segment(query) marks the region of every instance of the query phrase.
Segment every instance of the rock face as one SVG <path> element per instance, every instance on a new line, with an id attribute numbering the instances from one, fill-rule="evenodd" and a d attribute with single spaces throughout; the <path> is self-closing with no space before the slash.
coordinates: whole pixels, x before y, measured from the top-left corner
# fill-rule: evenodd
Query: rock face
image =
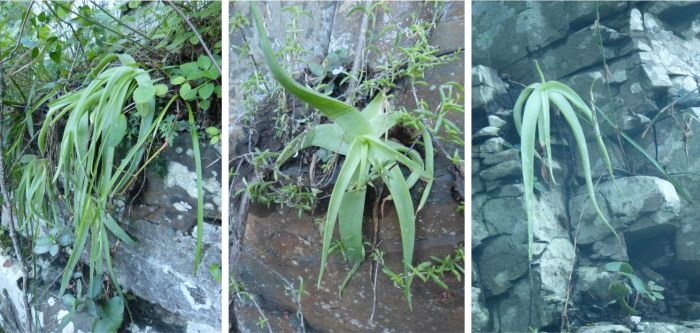
<path id="1" fill-rule="evenodd" d="M 610 261 L 629 261 L 643 281 L 652 280 L 666 287 L 667 299 L 653 303 L 643 298 L 638 308 L 643 319 L 665 313 L 663 320 L 634 328 L 643 331 L 684 332 L 691 328 L 681 320 L 697 320 L 700 314 L 686 311 L 697 294 L 700 275 L 699 206 L 694 203 L 700 196 L 700 159 L 700 139 L 696 136 L 699 100 L 697 74 L 700 70 L 700 58 L 696 57 L 700 39 L 700 4 L 681 2 L 649 3 L 615 2 L 477 2 L 473 4 L 472 133 L 472 250 L 476 277 L 471 287 L 482 295 L 471 300 L 480 315 L 488 313 L 489 319 L 476 321 L 477 331 L 527 331 L 528 327 L 558 331 L 567 288 L 571 287 L 569 323 L 575 327 L 597 320 L 614 322 L 578 328 L 576 332 L 631 332 L 621 322 L 617 307 L 601 308 L 612 300 L 607 289 L 614 276 L 603 267 Z M 538 60 L 547 80 L 557 80 L 570 86 L 589 104 L 593 98 L 617 179 L 611 182 L 589 125 L 583 125 L 589 141 L 589 153 L 597 202 L 620 238 L 616 238 L 594 211 L 585 190 L 581 163 L 568 128 L 556 113 L 552 113 L 553 153 L 561 174 L 556 185 L 544 180 L 536 164 L 536 223 L 534 229 L 533 287 L 528 280 L 526 215 L 522 204 L 522 179 L 519 151 L 520 138 L 514 129 L 512 108 L 523 86 L 540 80 L 532 61 Z M 619 136 L 607 118 L 635 142 Z M 673 177 L 669 180 L 654 164 L 653 159 Z"/>
<path id="2" fill-rule="evenodd" d="M 182 132 L 172 146 L 160 156 L 166 161 L 162 172 L 150 167 L 138 193 L 130 195 L 131 201 L 117 204 L 116 218 L 124 229 L 139 243 L 134 247 L 116 241 L 112 242 L 112 263 L 119 283 L 127 293 L 128 305 L 133 312 L 139 314 L 127 329 L 132 332 L 210 332 L 220 329 L 221 297 L 221 286 L 208 271 L 212 264 L 221 265 L 221 229 L 218 223 L 221 217 L 220 166 L 216 161 L 220 153 L 214 146 L 200 144 L 204 177 L 205 217 L 203 247 L 203 259 L 197 275 L 193 275 L 195 250 L 196 200 L 196 177 L 190 136 Z M 46 331 L 57 332 L 62 318 L 72 310 L 56 295 L 58 287 L 55 283 L 63 273 L 63 263 L 46 255 L 37 257 L 36 279 L 30 279 L 30 285 L 48 292 L 38 294 L 32 301 L 36 304 L 35 315 L 43 324 Z M 26 324 L 24 306 L 18 286 L 19 266 L 12 255 L 0 251 L 0 262 L 4 263 L 0 269 L 0 326 L 8 332 L 21 332 Z M 77 313 L 61 332 L 91 332 L 94 318 L 84 310 Z"/>
<path id="3" fill-rule="evenodd" d="M 320 267 L 322 239 L 316 219 L 325 217 L 326 200 L 320 201 L 314 212 L 298 216 L 296 210 L 269 208 L 251 202 L 247 215 L 234 219 L 231 230 L 241 230 L 234 243 L 236 256 L 233 275 L 247 294 L 233 297 L 232 312 L 236 328 L 242 332 L 259 332 L 257 321 L 264 316 L 273 332 L 309 331 L 330 332 L 458 332 L 464 330 L 464 283 L 449 273 L 442 278 L 449 288 L 444 289 L 432 282 L 415 279 L 412 285 L 412 312 L 401 290 L 380 269 L 374 287 L 370 272 L 370 259 L 365 260 L 339 298 L 338 288 L 351 268 L 339 255 L 331 255 L 320 289 L 315 287 Z M 404 107 L 408 110 L 417 109 L 415 98 L 424 100 L 432 111 L 441 101 L 440 92 L 449 81 L 464 83 L 464 56 L 460 53 L 464 46 L 463 28 L 464 2 L 450 1 L 436 7 L 429 3 L 417 2 L 387 2 L 377 8 L 376 22 L 368 22 L 367 31 L 378 37 L 366 42 L 376 46 L 367 54 L 366 67 L 372 75 L 379 73 L 388 61 L 405 57 L 400 47 L 412 47 L 419 36 L 395 41 L 399 31 L 408 31 L 417 20 L 436 21 L 427 37 L 439 55 L 456 54 L 452 62 L 424 71 L 425 85 L 416 85 L 416 90 L 397 88 L 389 93 L 394 97 L 389 101 L 394 110 Z M 458 210 L 463 188 L 464 167 L 455 165 L 436 149 L 433 189 L 426 205 L 417 215 L 414 265 L 452 254 L 464 241 L 463 213 Z M 326 49 L 319 53 L 311 47 L 306 59 L 296 60 L 302 67 L 313 61 L 320 63 L 327 53 L 346 48 L 352 59 L 357 51 L 358 38 L 362 33 L 362 11 L 354 10 L 357 6 L 369 3 L 357 1 L 340 1 L 300 6 L 311 12 L 317 25 L 312 34 L 297 38 L 303 47 L 315 45 L 316 41 L 329 37 L 322 45 Z M 378 231 L 385 266 L 396 272 L 402 271 L 402 247 L 399 224 L 393 205 L 390 201 L 385 205 Z M 371 211 L 366 209 L 363 226 L 365 241 L 371 241 L 373 234 Z M 454 113 L 445 117 L 460 129 L 464 129 L 463 114 Z M 451 155 L 456 150 L 464 157 L 463 147 L 440 142 Z M 243 34 L 250 44 L 254 44 L 256 36 L 244 29 Z M 280 15 L 271 6 L 264 21 Z M 416 204 L 419 193 L 417 185 L 412 192 Z M 234 108 L 241 108 L 233 94 Z M 290 7 L 291 3 L 281 3 L 280 8 Z M 243 205 L 234 206 L 233 211 L 240 209 Z M 303 284 L 304 292 L 298 292 Z"/>

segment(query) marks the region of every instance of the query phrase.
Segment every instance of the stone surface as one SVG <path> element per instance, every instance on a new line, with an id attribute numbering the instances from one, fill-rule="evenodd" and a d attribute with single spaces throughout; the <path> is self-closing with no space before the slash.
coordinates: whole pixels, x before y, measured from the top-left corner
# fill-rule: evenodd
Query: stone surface
<path id="1" fill-rule="evenodd" d="M 496 180 L 496 179 L 514 176 L 522 176 L 522 169 L 520 161 L 516 160 L 512 160 L 503 162 L 484 170 L 480 173 L 481 177 L 487 180 Z"/>
<path id="2" fill-rule="evenodd" d="M 440 54 L 444 54 L 465 49 L 464 25 L 465 23 L 464 9 L 465 3 L 461 1 L 445 1 L 442 9 L 439 13 L 439 19 L 430 37 L 430 44 L 438 47 Z"/>
<path id="3" fill-rule="evenodd" d="M 472 299 L 471 303 L 472 307 L 471 313 L 472 327 L 472 332 L 483 332 L 488 329 L 489 317 L 489 310 L 482 304 L 481 297 L 481 290 L 478 288 L 472 287 Z"/>
<path id="4" fill-rule="evenodd" d="M 113 263 L 117 279 L 124 288 L 143 298 L 159 305 L 183 318 L 188 322 L 208 325 L 213 330 L 218 330 L 220 326 L 221 300 L 221 287 L 207 270 L 212 264 L 221 265 L 221 227 L 205 224 L 202 251 L 203 258 L 196 277 L 193 273 L 195 248 L 195 236 L 164 225 L 153 224 L 143 220 L 130 221 L 125 230 L 136 236 L 139 242 L 135 247 L 121 244 L 116 247 L 117 252 L 113 255 Z"/>
<path id="5" fill-rule="evenodd" d="M 659 178 L 647 176 L 633 176 L 631 177 L 619 178 L 615 181 L 622 194 L 618 190 L 613 182 L 606 182 L 598 185 L 596 199 L 603 212 L 613 227 L 625 231 L 640 233 L 651 233 L 668 228 L 674 228 L 669 223 L 680 215 L 680 200 L 672 185 L 667 181 Z M 579 193 L 571 200 L 570 207 L 573 216 L 580 216 L 583 208 L 583 216 L 579 230 L 578 239 L 579 243 L 586 244 L 601 240 L 612 232 L 597 215 L 588 198 L 588 194 L 582 193 L 584 189 L 579 189 Z"/>
<path id="6" fill-rule="evenodd" d="M 491 126 L 490 126 L 482 128 L 473 135 L 473 138 L 488 137 L 497 137 L 500 129 L 497 127 Z"/>
<path id="7" fill-rule="evenodd" d="M 594 266 L 584 266 L 582 267 L 578 267 L 575 271 L 576 283 L 573 291 L 575 295 L 576 299 L 580 299 L 601 304 L 610 300 L 610 297 L 608 289 L 613 277 L 613 273 L 609 272 L 602 267 Z"/>
<path id="8" fill-rule="evenodd" d="M 491 165 L 503 162 L 510 161 L 520 161 L 520 154 L 519 150 L 515 149 L 508 149 L 497 153 L 485 155 L 482 161 L 484 165 Z"/>
<path id="9" fill-rule="evenodd" d="M 579 333 L 631 333 L 632 331 L 628 328 L 624 326 L 620 325 L 613 324 L 607 323 L 597 323 L 593 326 L 579 328 L 576 332 Z"/>
<path id="10" fill-rule="evenodd" d="M 508 98 L 506 90 L 508 86 L 502 81 L 494 69 L 484 66 L 477 66 L 472 68 L 472 110 L 483 110 L 486 112 L 494 112 L 502 107 L 502 105 L 507 105 L 511 102 Z"/>
<path id="11" fill-rule="evenodd" d="M 401 32 L 395 27 L 408 27 L 417 19 L 430 22 L 433 15 L 433 5 L 420 2 L 387 2 L 385 8 L 379 7 L 374 15 L 378 18 L 373 26 L 370 20 L 366 29 L 375 34 L 375 39 L 372 44 L 377 47 L 367 55 L 367 65 L 374 71 L 381 71 L 381 66 L 385 66 L 390 59 L 400 59 L 404 57 L 400 49 L 402 47 L 409 47 L 415 44 L 418 37 L 414 36 L 407 38 L 398 38 Z M 332 23 L 332 29 L 328 51 L 347 49 L 352 58 L 357 51 L 358 38 L 361 34 L 362 28 L 362 11 L 356 11 L 349 13 L 358 5 L 363 5 L 361 1 L 346 0 L 337 3 L 334 17 Z"/>
<path id="12" fill-rule="evenodd" d="M 144 183 L 143 188 L 139 190 L 140 196 L 132 202 L 127 202 L 127 214 L 129 219 L 143 219 L 154 223 L 163 224 L 186 233 L 196 225 L 197 217 L 197 179 L 193 154 L 191 137 L 185 133 L 180 133 L 171 147 L 163 151 L 161 157 L 165 162 L 164 170 L 161 174 L 153 168 L 148 169 Z M 221 220 L 221 189 L 220 146 L 213 146 L 201 141 L 200 148 L 203 182 L 204 200 L 204 213 L 205 219 Z"/>
<path id="13" fill-rule="evenodd" d="M 451 287 L 447 291 L 432 283 L 413 282 L 413 312 L 409 310 L 401 290 L 394 287 L 393 282 L 384 274 L 380 273 L 377 279 L 377 300 L 374 320 L 369 322 L 372 307 L 373 289 L 368 277 L 369 259 L 364 262 L 346 288 L 342 298 L 338 298 L 337 289 L 351 267 L 338 255 L 332 255 L 319 290 L 314 287 L 320 269 L 321 235 L 313 219 L 325 217 L 324 211 L 298 216 L 296 212 L 284 209 L 269 209 L 253 204 L 250 209 L 241 240 L 241 251 L 233 273 L 237 280 L 245 286 L 246 291 L 265 301 L 265 306 L 280 312 L 296 313 L 298 305 L 288 291 L 298 289 L 302 279 L 309 294 L 303 297 L 301 305 L 307 330 L 335 332 L 416 331 L 462 331 L 464 320 L 464 293 L 461 282 L 446 274 L 443 281 Z M 439 155 L 435 161 L 435 182 L 427 204 L 417 215 L 414 258 L 416 263 L 430 260 L 430 256 L 445 257 L 463 243 L 464 228 L 463 217 L 457 210 L 457 205 L 450 192 L 454 180 L 449 161 Z M 379 231 L 385 265 L 396 272 L 401 270 L 402 249 L 399 225 L 392 204 L 386 204 Z M 275 320 L 273 331 L 287 330 L 289 321 Z M 365 217 L 365 240 L 371 239 L 371 218 Z M 242 319 L 254 317 L 255 313 L 248 306 Z M 242 326 L 251 327 L 251 323 L 242 322 Z"/>
<path id="14" fill-rule="evenodd" d="M 473 7 L 472 133 L 489 126 L 498 127 L 501 140 L 480 135 L 473 138 L 473 158 L 479 158 L 479 170 L 471 179 L 480 186 L 472 201 L 474 267 L 479 269 L 473 287 L 480 288 L 490 311 L 491 330 L 496 332 L 525 331 L 530 327 L 546 330 L 559 327 L 559 316 L 563 302 L 559 291 L 565 289 L 567 271 L 574 266 L 572 240 L 576 238 L 578 249 L 572 299 L 576 309 L 602 320 L 619 321 L 597 307 L 609 301 L 607 289 L 611 276 L 601 266 L 609 261 L 631 261 L 644 280 L 664 281 L 669 296 L 676 291 L 697 300 L 697 282 L 700 277 L 700 228 L 695 228 L 699 216 L 700 180 L 700 143 L 696 108 L 700 105 L 697 76 L 700 71 L 700 59 L 696 55 L 700 45 L 700 5 L 689 2 L 640 3 L 626 2 L 599 3 L 600 21 L 596 22 L 596 4 L 592 2 L 474 2 Z M 556 177 L 560 184 L 536 195 L 539 200 L 536 209 L 538 223 L 534 225 L 535 242 L 533 249 L 536 263 L 545 263 L 545 267 L 535 266 L 536 285 L 531 290 L 525 274 L 511 273 L 525 255 L 526 233 L 521 194 L 514 185 L 519 177 L 482 179 L 484 172 L 507 161 L 518 161 L 517 151 L 511 152 L 508 142 L 517 143 L 510 109 L 522 86 L 536 82 L 539 76 L 533 63 L 536 58 L 539 62 L 546 78 L 566 83 L 589 105 L 593 99 L 620 190 L 609 179 L 590 126 L 584 124 L 594 182 L 604 177 L 596 187 L 598 204 L 620 236 L 618 241 L 594 212 L 584 187 L 577 149 L 561 116 L 553 112 L 553 137 L 561 141 L 553 148 L 565 158 L 556 158 L 564 172 L 574 165 L 575 178 Z M 677 318 L 687 303 L 667 299 L 649 308 L 640 308 L 642 320 L 654 317 L 660 308 L 669 324 L 643 322 L 635 328 L 642 332 L 686 332 L 700 329 L 686 325 Z M 663 178 L 655 166 L 632 145 L 617 135 L 614 128 L 605 124 L 601 112 L 637 142 L 673 176 L 679 189 Z M 594 327 L 582 327 L 576 332 L 631 332 L 627 327 L 598 322 Z M 495 268 L 493 252 L 508 263 Z M 506 124 L 494 126 L 489 116 L 496 116 Z M 694 201 L 684 200 L 681 185 Z M 675 103 L 660 115 L 656 114 L 670 103 Z M 676 284 L 693 286 L 678 290 Z M 570 152 L 575 156 L 575 161 L 568 161 Z"/>

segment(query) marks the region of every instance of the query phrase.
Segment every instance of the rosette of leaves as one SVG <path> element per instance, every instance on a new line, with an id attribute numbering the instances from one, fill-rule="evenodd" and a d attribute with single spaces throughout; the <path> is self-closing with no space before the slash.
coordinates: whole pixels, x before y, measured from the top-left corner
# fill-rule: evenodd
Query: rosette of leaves
<path id="1" fill-rule="evenodd" d="M 404 293 L 410 307 L 411 301 L 410 286 L 415 233 L 415 213 L 423 207 L 429 194 L 433 176 L 433 152 L 430 134 L 424 128 L 423 137 L 426 155 L 424 162 L 418 152 L 393 141 L 384 138 L 388 130 L 398 122 L 398 113 L 388 113 L 386 97 L 381 92 L 361 111 L 348 104 L 316 92 L 296 82 L 284 72 L 276 59 L 265 30 L 255 6 L 250 4 L 263 56 L 274 78 L 287 90 L 328 117 L 333 123 L 318 125 L 292 140 L 280 154 L 276 163 L 278 167 L 300 150 L 312 146 L 320 147 L 344 155 L 345 159 L 335 183 L 327 209 L 323 237 L 321 265 L 317 285 L 319 289 L 327 263 L 336 222 L 339 221 L 339 233 L 348 259 L 354 266 L 341 286 L 341 290 L 364 259 L 365 253 L 362 240 L 362 226 L 366 192 L 371 178 L 380 178 L 388 188 L 397 211 L 401 233 L 405 282 Z M 409 190 L 419 179 L 427 183 L 416 211 Z M 412 172 L 406 179 L 398 165 L 406 166 Z"/>
<path id="2" fill-rule="evenodd" d="M 585 180 L 587 193 L 598 216 L 612 232 L 619 241 L 618 235 L 601 211 L 596 200 L 590 166 L 587 143 L 579 117 L 592 124 L 598 146 L 607 168 L 610 178 L 614 180 L 610 161 L 598 127 L 596 116 L 576 92 L 564 84 L 556 81 L 545 81 L 544 77 L 537 62 L 536 66 L 541 78 L 541 82 L 529 85 L 523 90 L 516 101 L 513 112 L 516 129 L 521 139 L 521 158 L 524 187 L 525 206 L 528 226 L 528 258 L 532 263 L 533 225 L 535 221 L 534 212 L 534 158 L 541 155 L 536 151 L 535 145 L 537 141 L 544 154 L 543 162 L 549 170 L 553 182 L 555 182 L 553 175 L 550 128 L 550 105 L 553 104 L 569 125 L 577 145 Z"/>

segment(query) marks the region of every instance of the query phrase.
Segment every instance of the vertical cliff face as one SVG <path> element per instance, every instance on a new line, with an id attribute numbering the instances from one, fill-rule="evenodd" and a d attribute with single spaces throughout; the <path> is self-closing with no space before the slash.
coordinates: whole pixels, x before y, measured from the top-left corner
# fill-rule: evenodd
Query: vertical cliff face
<path id="1" fill-rule="evenodd" d="M 443 279 L 449 289 L 444 289 L 430 281 L 424 283 L 417 278 L 413 282 L 413 312 L 409 307 L 400 288 L 380 269 L 372 273 L 369 255 L 339 298 L 338 288 L 351 267 L 337 252 L 332 256 L 320 290 L 314 286 L 320 269 L 322 240 L 319 224 L 313 221 L 324 218 L 327 200 L 320 198 L 314 211 L 297 214 L 298 210 L 255 203 L 246 196 L 232 197 L 232 230 L 236 230 L 232 244 L 232 274 L 246 293 L 232 296 L 231 313 L 238 331 L 247 332 L 266 331 L 268 323 L 273 331 L 372 332 L 395 332 L 464 331 L 463 283 L 449 272 Z M 416 99 L 425 101 L 430 112 L 438 108 L 442 86 L 452 81 L 464 85 L 464 36 L 464 3 L 455 1 L 438 6 L 421 2 L 390 2 L 371 10 L 376 15 L 368 21 L 367 32 L 362 29 L 362 11 L 357 10 L 360 1 L 289 3 L 288 2 L 259 4 L 274 46 L 278 50 L 289 45 L 287 27 L 295 11 L 292 6 L 309 13 L 300 17 L 301 28 L 294 41 L 305 51 L 296 59 L 280 56 L 280 60 L 298 81 L 305 82 L 311 77 L 308 64 L 321 64 L 332 53 L 345 52 L 350 61 L 342 64 L 349 73 L 354 56 L 363 48 L 358 44 L 358 37 L 367 34 L 362 80 L 382 75 L 390 59 L 406 59 L 406 49 L 414 46 L 419 38 L 425 38 L 434 48 L 437 55 L 457 55 L 452 61 L 425 71 L 424 84 L 411 88 L 405 81 L 394 78 L 397 87 L 387 90 L 392 108 L 396 111 L 403 107 L 410 112 L 417 108 Z M 435 153 L 435 182 L 426 207 L 417 213 L 414 264 L 452 255 L 462 244 L 465 225 L 458 204 L 463 198 L 464 165 L 456 166 L 443 152 Z M 241 156 L 257 149 L 278 151 L 284 148 L 281 140 L 275 139 L 278 100 L 268 100 L 270 94 L 261 88 L 254 127 L 249 133 L 235 126 L 230 129 L 235 151 L 231 156 Z M 250 25 L 232 32 L 232 40 L 254 46 L 250 56 L 239 47 L 230 55 L 232 70 L 232 125 L 242 117 L 246 109 L 244 84 L 257 67 L 267 78 L 268 73 L 257 47 L 257 37 Z M 401 271 L 402 250 L 399 223 L 392 203 L 388 200 L 379 216 L 378 235 L 385 265 L 395 272 Z M 371 205 L 375 196 L 370 189 L 364 214 L 364 240 L 371 243 L 374 232 Z M 308 158 L 301 158 L 288 166 L 286 173 L 306 177 L 309 167 Z M 418 21 L 429 22 L 435 23 L 426 35 L 412 34 L 411 26 Z M 465 155 L 462 146 L 440 141 L 441 147 L 451 155 L 457 151 L 460 157 Z M 464 127 L 463 113 L 451 113 L 447 117 L 461 131 Z M 248 4 L 233 4 L 234 10 L 248 18 Z M 334 178 L 320 188 L 323 198 L 331 194 Z M 288 115 L 295 114 L 306 108 L 292 101 Z M 242 189 L 242 185 L 234 182 L 232 194 Z M 302 284 L 305 290 L 301 298 L 296 297 Z M 411 192 L 419 197 L 420 189 L 417 185 Z M 268 320 L 258 327 L 263 317 Z"/>
<path id="2" fill-rule="evenodd" d="M 695 246 L 698 215 L 699 162 L 697 151 L 700 141 L 693 131 L 698 128 L 700 58 L 697 52 L 700 41 L 700 6 L 690 3 L 667 3 L 579 2 L 478 2 L 473 4 L 472 132 L 472 251 L 475 269 L 472 288 L 477 292 L 472 303 L 476 331 L 526 331 L 528 327 L 558 331 L 564 320 L 575 329 L 589 322 L 608 321 L 624 324 L 624 316 L 607 291 L 614 275 L 603 267 L 611 261 L 629 261 L 643 282 L 652 281 L 665 287 L 665 300 L 652 301 L 643 298 L 636 306 L 643 321 L 674 322 L 688 330 L 694 323 L 680 324 L 681 320 L 697 320 L 697 285 L 700 247 Z M 532 285 L 528 278 L 526 217 L 523 206 L 519 138 L 514 128 L 512 108 L 523 86 L 539 81 L 533 61 L 539 60 L 546 79 L 566 83 L 590 104 L 592 99 L 615 127 L 598 118 L 615 171 L 617 181 L 611 182 L 594 142 L 592 128 L 585 125 L 594 180 L 599 205 L 622 239 L 619 243 L 590 207 L 576 148 L 565 122 L 554 113 L 552 124 L 556 185 L 547 183 L 536 171 L 536 218 Z M 568 298 L 566 317 L 561 316 Z M 633 143 L 615 129 L 624 132 Z"/>

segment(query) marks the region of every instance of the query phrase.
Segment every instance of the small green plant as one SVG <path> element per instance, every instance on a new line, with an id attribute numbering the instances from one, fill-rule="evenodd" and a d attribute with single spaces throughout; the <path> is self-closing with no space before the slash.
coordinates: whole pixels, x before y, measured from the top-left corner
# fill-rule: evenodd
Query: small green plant
<path id="1" fill-rule="evenodd" d="M 616 273 L 615 274 L 609 286 L 609 291 L 612 298 L 617 301 L 623 310 L 630 315 L 636 315 L 637 311 L 628 302 L 628 298 L 633 294 L 633 290 L 638 295 L 649 299 L 653 302 L 657 300 L 664 300 L 663 293 L 664 287 L 658 285 L 651 281 L 646 284 L 637 276 L 634 273 L 632 266 L 625 262 L 610 262 L 605 265 L 606 270 Z"/>
<path id="2" fill-rule="evenodd" d="M 597 124 L 596 115 L 576 93 L 569 87 L 557 81 L 545 81 L 538 63 L 535 63 L 542 82 L 529 85 L 523 90 L 516 101 L 513 112 L 516 129 L 521 138 L 521 157 L 524 186 L 525 205 L 528 227 L 528 259 L 532 263 L 533 226 L 535 222 L 534 209 L 534 185 L 535 181 L 534 160 L 535 155 L 539 155 L 535 149 L 535 140 L 538 140 L 541 149 L 545 156 L 543 161 L 554 183 L 553 174 L 550 129 L 550 102 L 554 104 L 565 119 L 572 131 L 577 144 L 585 178 L 587 193 L 598 216 L 608 227 L 619 241 L 620 237 L 602 213 L 596 201 L 592 179 L 586 140 L 579 120 L 579 116 L 593 126 L 597 142 L 610 176 L 614 180 L 611 164 Z M 579 112 L 574 112 L 574 106 Z"/>
<path id="3" fill-rule="evenodd" d="M 323 243 L 321 265 L 317 285 L 319 289 L 328 258 L 336 220 L 340 221 L 339 226 L 341 239 L 345 246 L 348 257 L 354 266 L 350 273 L 351 276 L 364 259 L 365 253 L 362 240 L 362 217 L 367 187 L 370 182 L 370 174 L 376 174 L 388 187 L 399 217 L 403 250 L 403 266 L 406 274 L 411 273 L 415 232 L 415 211 L 409 190 L 420 178 L 427 183 L 417 209 L 421 209 L 427 200 L 432 183 L 433 157 L 432 140 L 427 129 L 423 129 L 423 142 L 426 153 L 425 163 L 416 151 L 393 141 L 383 139 L 386 132 L 398 122 L 397 114 L 384 112 L 388 103 L 383 93 L 379 92 L 362 112 L 347 104 L 316 92 L 297 83 L 282 70 L 276 59 L 256 8 L 251 4 L 251 9 L 260 41 L 260 46 L 266 63 L 275 79 L 287 90 L 328 117 L 334 123 L 315 126 L 306 133 L 292 140 L 279 156 L 276 165 L 280 166 L 300 150 L 312 146 L 318 146 L 345 156 L 345 160 L 338 175 L 331 197 L 323 231 Z M 410 281 L 405 281 L 404 294 L 411 305 Z M 406 180 L 398 164 L 406 165 L 412 174 Z"/>
<path id="4" fill-rule="evenodd" d="M 219 128 L 215 127 L 207 127 L 205 130 L 206 134 L 210 137 L 210 145 L 214 145 L 220 142 L 221 138 L 221 131 Z"/>
<path id="5" fill-rule="evenodd" d="M 431 257 L 432 261 L 423 262 L 413 268 L 409 275 L 395 273 L 387 266 L 383 266 L 382 270 L 391 280 L 396 287 L 404 287 L 405 281 L 409 281 L 416 277 L 425 283 L 432 281 L 437 285 L 444 289 L 449 289 L 449 286 L 442 281 L 446 273 L 451 273 L 460 283 L 464 272 L 464 264 L 463 249 L 460 247 L 455 250 L 455 253 L 449 255 L 444 258 Z M 380 253 L 380 259 L 383 254 Z M 376 260 L 376 257 L 372 258 Z"/>

